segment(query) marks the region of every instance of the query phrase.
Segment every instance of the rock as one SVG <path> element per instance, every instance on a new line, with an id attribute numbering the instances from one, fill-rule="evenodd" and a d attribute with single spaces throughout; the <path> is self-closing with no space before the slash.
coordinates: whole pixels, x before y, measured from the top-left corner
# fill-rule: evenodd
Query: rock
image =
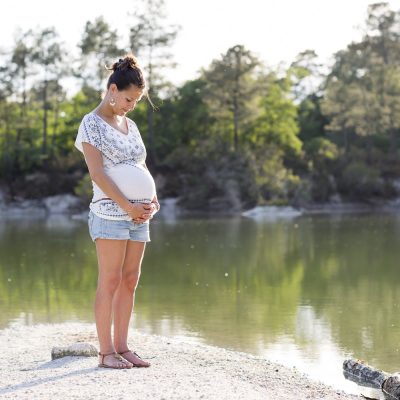
<path id="1" fill-rule="evenodd" d="M 78 342 L 66 347 L 53 347 L 51 352 L 51 356 L 52 360 L 68 356 L 77 356 L 90 357 L 94 357 L 98 355 L 98 351 L 96 347 L 90 343 L 82 342 Z"/>
<path id="2" fill-rule="evenodd" d="M 300 216 L 303 212 L 300 210 L 287 206 L 258 206 L 242 213 L 243 216 L 256 219 L 258 220 L 280 218 L 291 218 Z"/>
<path id="3" fill-rule="evenodd" d="M 44 199 L 43 198 L 43 202 L 49 214 L 61 214 L 68 213 L 72 211 L 77 209 L 82 204 L 79 198 L 70 194 L 60 194 L 62 195 L 51 196 Z"/>
<path id="4" fill-rule="evenodd" d="M 343 202 L 340 195 L 336 193 L 337 194 L 331 195 L 329 199 L 328 204 L 342 204 Z"/>
<path id="5" fill-rule="evenodd" d="M 393 179 L 391 182 L 392 185 L 398 195 L 400 195 L 400 179 Z"/>
<path id="6" fill-rule="evenodd" d="M 382 390 L 384 394 L 389 395 L 391 399 L 400 399 L 400 374 L 396 374 L 389 377 L 383 382 L 382 386 Z"/>
<path id="7" fill-rule="evenodd" d="M 365 386 L 376 388 L 380 388 L 383 382 L 388 378 L 389 374 L 380 370 L 377 370 L 369 366 L 368 364 L 361 360 L 356 360 L 350 359 L 344 361 L 343 366 L 343 373 L 346 379 L 350 380 L 359 384 Z"/>
<path id="8" fill-rule="evenodd" d="M 1 188 L 0 186 L 0 209 L 4 207 L 5 205 L 5 196 L 4 192 Z"/>
<path id="9" fill-rule="evenodd" d="M 38 200 L 17 200 L 16 202 L 10 203 L 0 208 L 0 213 L 2 217 L 9 218 L 38 218 L 45 217 L 46 211 L 42 203 Z"/>
<path id="10" fill-rule="evenodd" d="M 161 217 L 165 222 L 170 223 L 175 223 L 178 215 L 182 213 L 182 209 L 177 204 L 179 199 L 177 198 L 166 198 L 159 201 L 160 203 L 160 212 L 156 214 L 155 218 L 158 219 L 157 218 Z"/>
<path id="11" fill-rule="evenodd" d="M 87 223 L 88 218 L 88 214 L 89 212 L 90 211 L 86 210 L 80 213 L 74 214 L 70 217 L 74 220 L 86 221 Z"/>

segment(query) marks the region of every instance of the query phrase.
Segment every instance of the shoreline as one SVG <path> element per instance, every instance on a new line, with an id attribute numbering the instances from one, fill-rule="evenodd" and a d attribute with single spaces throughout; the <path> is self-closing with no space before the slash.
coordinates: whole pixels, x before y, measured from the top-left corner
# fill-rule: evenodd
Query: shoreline
<path id="1" fill-rule="evenodd" d="M 312 203 L 299 207 L 290 206 L 258 205 L 251 209 L 228 212 L 224 211 L 194 210 L 181 209 L 177 204 L 177 198 L 167 198 L 160 200 L 161 208 L 160 217 L 168 221 L 172 221 L 180 217 L 218 217 L 222 218 L 227 217 L 243 217 L 260 220 L 280 218 L 289 219 L 301 216 L 314 215 L 328 215 L 382 213 L 399 213 L 400 209 L 400 199 L 389 201 L 373 203 L 339 202 L 325 203 Z M 86 220 L 88 211 L 87 207 L 82 210 L 79 198 L 70 194 L 58 195 L 42 199 L 30 200 L 25 200 L 18 202 L 5 203 L 0 191 L 0 216 L 7 219 L 30 218 L 45 218 L 57 216 Z"/>
<path id="2" fill-rule="evenodd" d="M 51 361 L 51 349 L 56 346 L 65 346 L 81 341 L 92 343 L 98 348 L 94 323 L 71 323 L 27 325 L 12 325 L 0 331 L 1 352 L 0 369 L 7 372 L 0 375 L 0 397 L 6 399 L 30 399 L 35 398 L 56 400 L 68 397 L 74 399 L 133 399 L 136 395 L 143 399 L 244 399 L 248 400 L 265 399 L 277 400 L 318 399 L 334 400 L 339 399 L 359 399 L 360 397 L 337 390 L 325 384 L 313 380 L 296 369 L 274 363 L 262 357 L 203 344 L 190 342 L 180 339 L 141 333 L 130 329 L 130 346 L 153 365 L 149 368 L 125 370 L 117 370 L 97 368 L 97 357 L 66 357 Z"/>

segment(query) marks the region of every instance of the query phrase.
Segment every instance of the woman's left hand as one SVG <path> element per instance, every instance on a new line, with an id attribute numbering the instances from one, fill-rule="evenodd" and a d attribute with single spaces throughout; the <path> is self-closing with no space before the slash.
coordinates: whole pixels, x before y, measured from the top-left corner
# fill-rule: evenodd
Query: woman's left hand
<path id="1" fill-rule="evenodd" d="M 153 218 L 154 215 L 159 211 L 160 207 L 158 202 L 152 202 L 148 204 L 146 204 L 145 209 L 146 209 L 146 213 L 142 214 L 142 216 L 134 220 L 134 222 L 139 223 L 143 223 L 148 220 Z"/>

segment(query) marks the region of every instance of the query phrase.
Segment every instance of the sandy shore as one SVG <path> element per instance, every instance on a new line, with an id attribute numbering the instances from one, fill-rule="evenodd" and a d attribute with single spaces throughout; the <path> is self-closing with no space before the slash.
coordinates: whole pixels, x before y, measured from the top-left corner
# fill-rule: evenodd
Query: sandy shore
<path id="1" fill-rule="evenodd" d="M 51 361 L 51 349 L 55 346 L 65 346 L 80 341 L 87 341 L 97 346 L 94 324 L 69 323 L 53 325 L 17 326 L 0 331 L 0 398 L 5 399 L 150 399 L 180 399 L 239 399 L 243 400 L 262 399 L 356 399 L 361 397 L 346 394 L 333 389 L 323 384 L 312 381 L 297 371 L 270 362 L 262 358 L 242 353 L 230 351 L 220 348 L 186 342 L 180 340 L 134 332 L 130 335 L 132 347 L 145 359 L 149 360 L 153 365 L 148 369 L 114 370 L 97 368 L 97 358 L 69 357 Z"/>

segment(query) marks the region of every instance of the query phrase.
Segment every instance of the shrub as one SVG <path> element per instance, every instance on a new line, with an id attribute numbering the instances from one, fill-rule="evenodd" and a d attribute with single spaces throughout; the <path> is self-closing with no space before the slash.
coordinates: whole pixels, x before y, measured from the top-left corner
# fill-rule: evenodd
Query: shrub
<path id="1" fill-rule="evenodd" d="M 361 161 L 353 161 L 348 164 L 337 178 L 338 188 L 341 194 L 352 199 L 363 200 L 376 196 L 380 196 L 384 195 L 385 189 L 385 184 L 383 180 L 380 176 L 379 170 L 376 168 L 368 165 Z"/>
<path id="2" fill-rule="evenodd" d="M 236 211 L 254 206 L 257 202 L 258 194 L 255 177 L 255 173 L 250 155 L 245 151 L 235 152 L 226 147 L 221 143 L 216 145 L 208 142 L 201 142 L 195 149 L 188 147 L 178 149 L 168 157 L 163 169 L 167 182 L 166 187 L 173 186 L 180 198 L 180 204 L 185 208 L 194 210 L 198 209 L 212 211 L 222 210 L 231 211 Z"/>
<path id="3" fill-rule="evenodd" d="M 91 178 L 89 173 L 86 173 L 79 181 L 75 188 L 74 189 L 75 194 L 82 200 L 85 205 L 89 205 L 92 197 L 92 183 Z"/>

